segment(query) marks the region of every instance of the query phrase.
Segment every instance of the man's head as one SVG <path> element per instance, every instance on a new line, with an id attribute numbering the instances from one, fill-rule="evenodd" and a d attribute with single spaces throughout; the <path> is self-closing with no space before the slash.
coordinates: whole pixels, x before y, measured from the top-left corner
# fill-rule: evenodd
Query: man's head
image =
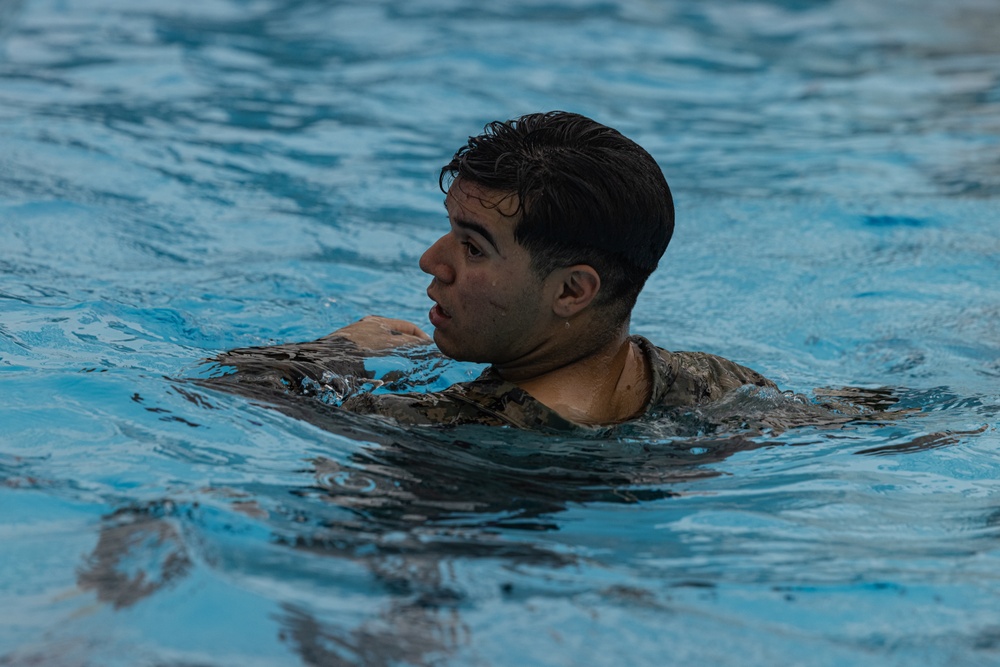
<path id="1" fill-rule="evenodd" d="M 553 111 L 490 124 L 482 135 L 470 138 L 440 173 L 451 230 L 428 249 L 421 258 L 421 268 L 434 277 L 427 294 L 437 303 L 430 313 L 436 343 L 443 353 L 457 359 L 489 362 L 501 368 L 546 366 L 562 358 L 590 354 L 625 330 L 637 296 L 667 246 L 673 229 L 673 207 L 670 191 L 660 169 L 648 153 L 616 131 L 579 115 Z"/>
<path id="2" fill-rule="evenodd" d="M 530 253 L 532 268 L 541 279 L 556 269 L 576 264 L 592 265 L 600 277 L 600 290 L 593 305 L 604 310 L 611 324 L 618 325 L 627 320 L 638 295 L 669 243 L 674 227 L 674 210 L 670 190 L 659 166 L 644 149 L 615 130 L 581 115 L 558 111 L 525 115 L 512 121 L 488 123 L 483 134 L 471 138 L 441 171 L 440 184 L 445 192 L 450 181 L 456 179 L 515 196 L 518 205 L 510 214 L 515 221 L 514 238 Z"/>

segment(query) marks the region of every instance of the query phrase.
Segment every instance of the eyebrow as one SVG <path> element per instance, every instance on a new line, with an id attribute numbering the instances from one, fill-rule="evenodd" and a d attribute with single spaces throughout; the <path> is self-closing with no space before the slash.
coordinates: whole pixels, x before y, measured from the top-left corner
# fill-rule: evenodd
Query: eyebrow
<path id="1" fill-rule="evenodd" d="M 463 218 L 457 218 L 453 221 L 455 225 L 468 231 L 475 232 L 481 236 L 496 250 L 498 254 L 502 254 L 496 241 L 492 234 L 486 228 L 480 224 Z M 444 206 L 450 217 L 451 213 L 447 206 L 447 201 L 444 201 Z"/>
<path id="2" fill-rule="evenodd" d="M 461 219 L 455 219 L 455 225 L 469 231 L 475 232 L 481 236 L 500 254 L 500 250 L 493 236 L 486 228 L 479 224 L 474 222 Z"/>

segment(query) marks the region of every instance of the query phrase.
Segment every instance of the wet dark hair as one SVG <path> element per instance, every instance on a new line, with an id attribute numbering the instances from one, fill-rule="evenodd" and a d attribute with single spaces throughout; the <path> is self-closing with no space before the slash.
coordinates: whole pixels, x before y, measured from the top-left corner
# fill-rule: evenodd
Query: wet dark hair
<path id="1" fill-rule="evenodd" d="M 533 270 L 542 278 L 556 269 L 577 264 L 589 264 L 600 274 L 602 285 L 596 301 L 618 325 L 629 316 L 638 295 L 669 243 L 674 227 L 674 207 L 669 187 L 657 163 L 644 149 L 615 130 L 579 114 L 555 111 L 525 115 L 513 120 L 488 123 L 481 134 L 470 139 L 441 170 L 439 184 L 445 193 L 452 180 L 470 181 L 482 187 L 517 195 L 519 219 L 514 231 L 515 240 L 530 252 Z"/>

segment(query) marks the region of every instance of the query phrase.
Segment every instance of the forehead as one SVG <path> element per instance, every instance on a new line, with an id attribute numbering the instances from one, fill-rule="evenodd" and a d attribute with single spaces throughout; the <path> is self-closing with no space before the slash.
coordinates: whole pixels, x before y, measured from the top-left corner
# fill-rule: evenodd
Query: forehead
<path id="1" fill-rule="evenodd" d="M 483 187 L 473 182 L 456 179 L 449 188 L 445 200 L 445 206 L 450 215 L 459 217 L 463 215 L 476 217 L 476 221 L 517 222 L 520 216 L 519 200 L 517 194 Z"/>

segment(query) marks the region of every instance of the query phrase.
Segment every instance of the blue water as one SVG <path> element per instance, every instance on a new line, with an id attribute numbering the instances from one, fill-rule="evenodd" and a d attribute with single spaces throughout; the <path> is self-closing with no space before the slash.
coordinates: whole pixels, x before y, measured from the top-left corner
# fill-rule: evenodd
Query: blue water
<path id="1" fill-rule="evenodd" d="M 0 665 L 1000 665 L 1000 8 L 994 0 L 741 0 L 645 0 L 476 3 L 453 0 L 204 0 L 171 4 L 101 0 L 0 1 Z M 666 347 L 722 353 L 809 397 L 846 385 L 893 397 L 899 418 L 746 437 L 649 431 L 607 440 L 575 441 L 498 430 L 408 431 L 331 411 L 280 409 L 180 381 L 205 374 L 203 359 L 227 348 L 315 338 L 370 312 L 426 323 L 426 281 L 415 260 L 446 226 L 435 174 L 455 149 L 490 120 L 554 108 L 583 112 L 624 131 L 659 159 L 677 198 L 678 232 L 634 313 L 633 329 Z M 479 367 L 397 358 L 382 363 L 411 368 L 430 389 L 477 375 Z"/>

